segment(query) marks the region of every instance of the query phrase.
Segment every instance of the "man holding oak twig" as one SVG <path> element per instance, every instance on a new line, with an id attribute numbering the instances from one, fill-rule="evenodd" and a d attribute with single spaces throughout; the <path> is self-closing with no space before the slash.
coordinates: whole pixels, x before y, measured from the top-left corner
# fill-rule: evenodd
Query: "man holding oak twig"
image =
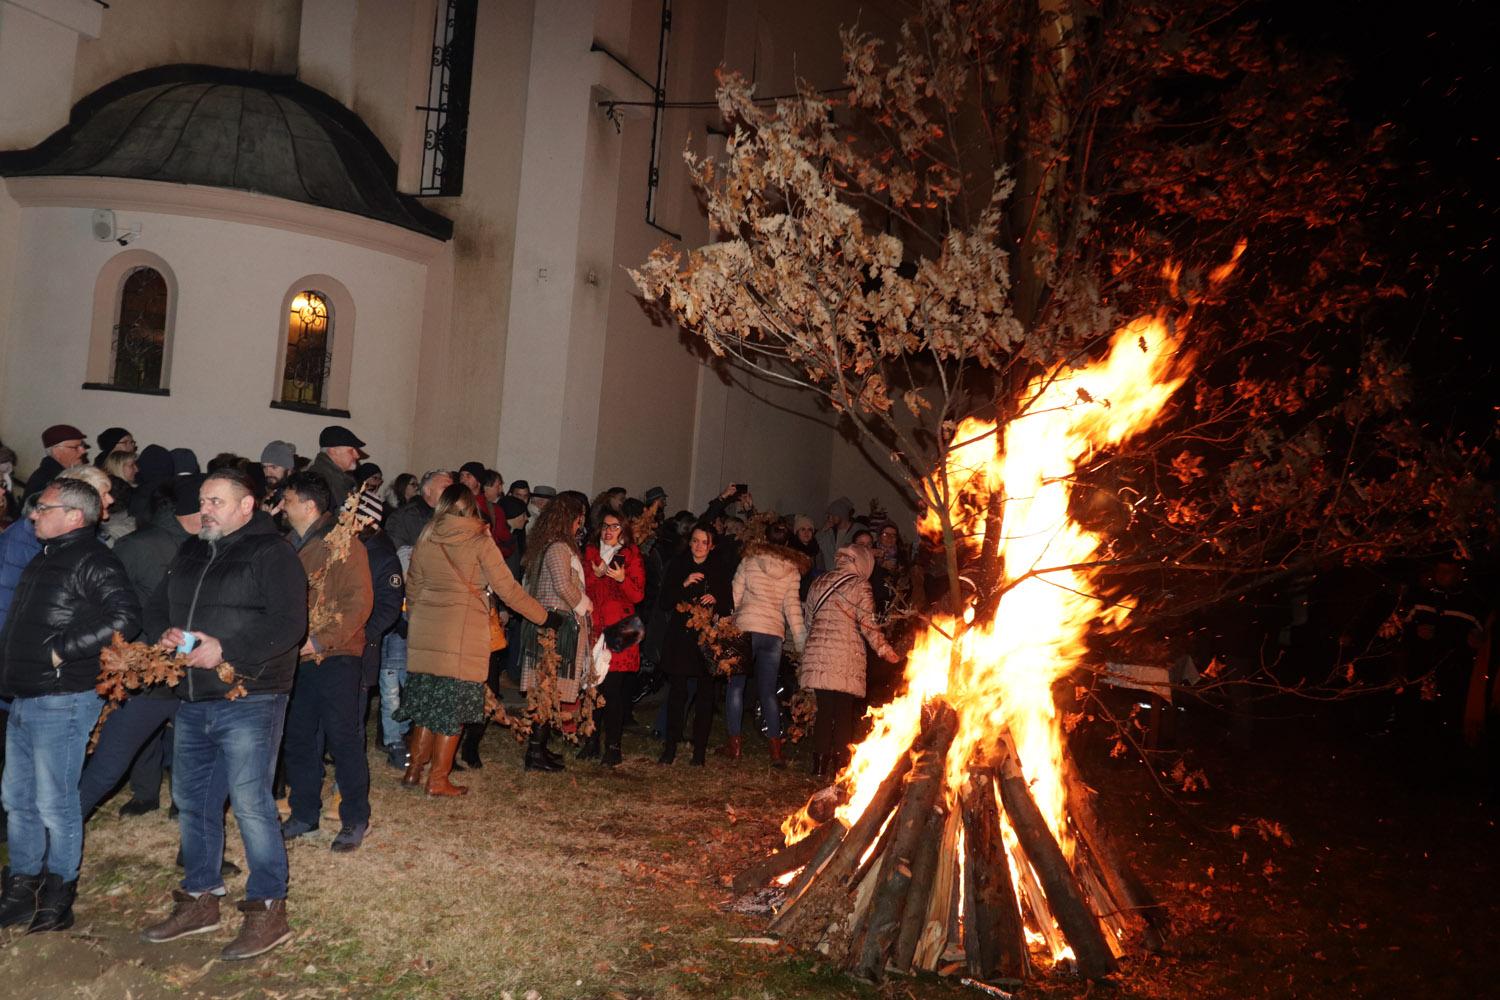
<path id="1" fill-rule="evenodd" d="M 209 474 L 200 490 L 201 530 L 183 544 L 145 610 L 146 638 L 185 654 L 186 673 L 176 689 L 182 702 L 175 723 L 173 798 L 178 806 L 185 874 L 168 918 L 143 930 L 143 940 L 156 944 L 218 929 L 220 898 L 225 892 L 221 872 L 225 800 L 229 800 L 241 833 L 249 871 L 241 932 L 221 953 L 223 959 L 246 959 L 265 953 L 291 937 L 286 915 L 288 865 L 271 783 L 299 650 L 307 631 L 307 579 L 295 551 L 258 507 L 253 484 L 241 471 L 228 467 Z M 247 693 L 233 701 L 225 698 L 231 687 L 216 671 L 227 662 Z"/>

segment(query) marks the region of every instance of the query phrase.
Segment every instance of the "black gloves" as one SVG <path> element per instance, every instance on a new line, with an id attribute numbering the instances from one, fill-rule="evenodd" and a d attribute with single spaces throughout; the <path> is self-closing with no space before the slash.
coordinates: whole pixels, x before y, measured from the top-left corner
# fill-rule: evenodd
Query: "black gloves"
<path id="1" fill-rule="evenodd" d="M 570 620 L 571 616 L 566 612 L 558 610 L 549 610 L 545 621 L 540 627 L 545 629 L 556 630 Z"/>

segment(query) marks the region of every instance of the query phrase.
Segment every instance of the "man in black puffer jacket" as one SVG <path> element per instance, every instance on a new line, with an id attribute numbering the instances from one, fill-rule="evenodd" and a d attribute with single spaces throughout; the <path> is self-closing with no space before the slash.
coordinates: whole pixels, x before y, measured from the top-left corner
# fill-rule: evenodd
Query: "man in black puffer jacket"
<path id="1" fill-rule="evenodd" d="M 82 855 L 83 825 L 77 789 L 89 735 L 100 714 L 103 702 L 93 689 L 99 674 L 99 654 L 116 631 L 131 639 L 140 631 L 141 605 L 118 558 L 96 536 L 102 497 L 81 480 L 58 480 L 45 487 L 32 515 L 42 550 L 23 570 L 0 640 L 0 695 L 11 698 L 3 785 L 11 863 L 0 900 L 0 926 L 28 924 L 31 931 L 67 929 L 73 922 L 72 907 Z"/>
<path id="2" fill-rule="evenodd" d="M 307 579 L 296 554 L 257 505 L 254 484 L 240 471 L 225 467 L 206 476 L 200 491 L 200 533 L 182 545 L 146 608 L 145 639 L 185 652 L 188 669 L 176 689 L 182 702 L 175 719 L 173 797 L 178 807 L 185 874 L 170 916 L 142 932 L 146 942 L 159 943 L 219 927 L 219 900 L 225 891 L 221 874 L 224 802 L 230 801 L 244 843 L 249 869 L 241 932 L 220 954 L 224 959 L 243 959 L 267 952 L 291 937 L 286 917 L 287 859 L 270 785 L 299 650 L 307 630 Z M 232 666 L 247 696 L 227 700 L 231 687 L 216 671 L 226 664 Z"/>

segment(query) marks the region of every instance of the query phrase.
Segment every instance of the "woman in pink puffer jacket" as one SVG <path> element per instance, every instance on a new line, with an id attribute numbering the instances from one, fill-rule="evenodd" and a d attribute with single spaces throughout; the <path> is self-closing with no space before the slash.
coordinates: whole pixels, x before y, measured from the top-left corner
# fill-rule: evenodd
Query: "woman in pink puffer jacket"
<path id="1" fill-rule="evenodd" d="M 834 570 L 815 579 L 808 594 L 804 614 L 809 630 L 799 675 L 801 686 L 816 692 L 817 708 L 812 741 L 814 775 L 823 775 L 842 766 L 852 739 L 856 712 L 866 693 L 866 643 L 891 664 L 901 658 L 882 634 L 875 614 L 873 593 L 869 581 L 875 563 L 872 550 L 854 544 L 837 550 Z"/>

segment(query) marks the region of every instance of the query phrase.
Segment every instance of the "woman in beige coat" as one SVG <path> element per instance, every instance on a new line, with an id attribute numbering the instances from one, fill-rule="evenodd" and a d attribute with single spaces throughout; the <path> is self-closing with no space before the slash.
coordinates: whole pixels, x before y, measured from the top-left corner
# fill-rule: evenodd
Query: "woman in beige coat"
<path id="1" fill-rule="evenodd" d="M 408 680 L 396 718 L 411 720 L 413 727 L 409 738 L 410 762 L 402 782 L 410 788 L 420 784 L 424 765 L 432 763 L 426 786 L 429 795 L 456 796 L 468 791 L 447 781 L 463 725 L 484 718 L 484 685 L 488 672 L 491 649 L 488 590 L 519 614 L 539 625 L 550 621 L 547 611 L 514 580 L 478 511 L 473 493 L 461 484 L 452 484 L 441 493 L 433 517 L 414 545 L 406 578 L 408 616 Z"/>
<path id="2" fill-rule="evenodd" d="M 808 628 L 808 637 L 799 673 L 800 686 L 815 691 L 817 706 L 812 740 L 813 772 L 819 776 L 840 770 L 852 739 L 857 707 L 866 695 L 866 643 L 887 662 L 896 663 L 901 658 L 879 630 L 869 578 L 874 568 L 874 552 L 860 545 L 848 545 L 837 550 L 834 570 L 817 578 L 808 593 L 804 615 Z"/>

